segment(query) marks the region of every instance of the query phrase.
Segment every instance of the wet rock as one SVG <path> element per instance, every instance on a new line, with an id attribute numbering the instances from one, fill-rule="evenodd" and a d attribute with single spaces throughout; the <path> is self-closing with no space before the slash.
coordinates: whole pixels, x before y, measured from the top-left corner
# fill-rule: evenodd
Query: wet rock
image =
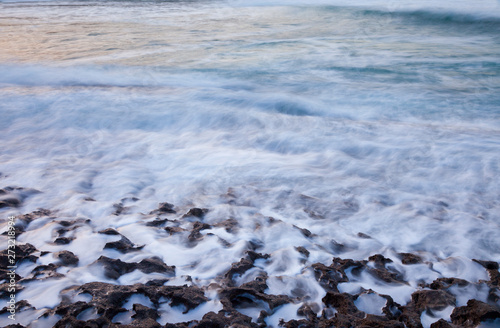
<path id="1" fill-rule="evenodd" d="M 60 278 L 65 276 L 64 275 L 60 273 L 56 272 L 56 271 L 59 266 L 56 265 L 52 263 L 51 263 L 47 265 L 41 265 L 32 270 L 34 280 L 35 279 Z"/>
<path id="2" fill-rule="evenodd" d="M 490 278 L 489 285 L 493 287 L 499 288 L 500 286 L 500 279 L 499 264 L 498 262 L 488 261 L 483 261 L 474 259 L 473 261 L 477 262 L 478 263 L 484 267 L 488 272 Z"/>
<path id="3" fill-rule="evenodd" d="M 330 292 L 330 290 L 322 300 L 325 305 L 332 307 L 336 309 L 338 313 L 351 315 L 359 317 L 364 317 L 364 313 L 358 310 L 354 303 L 354 297 L 351 295 L 346 293 Z"/>
<path id="4" fill-rule="evenodd" d="M 209 210 L 205 208 L 191 208 L 187 213 L 182 216 L 182 218 L 192 217 L 203 218 L 205 215 Z"/>
<path id="5" fill-rule="evenodd" d="M 464 287 L 470 284 L 469 283 L 469 282 L 465 280 L 457 278 L 438 278 L 429 285 L 430 288 L 435 290 L 440 289 L 446 289 L 454 285 L 456 285 L 460 287 Z"/>
<path id="6" fill-rule="evenodd" d="M 160 219 L 158 218 L 153 221 L 148 222 L 147 221 L 146 226 L 158 227 L 162 226 L 166 223 L 171 221 L 173 220 L 165 219 Z"/>
<path id="7" fill-rule="evenodd" d="M 391 263 L 393 262 L 391 259 L 387 258 L 380 254 L 376 254 L 369 257 L 368 260 L 374 262 L 376 268 L 381 269 L 381 268 L 385 268 L 385 266 L 387 263 Z"/>
<path id="8" fill-rule="evenodd" d="M 119 241 L 109 242 L 105 244 L 104 249 L 115 249 L 122 253 L 126 253 L 134 251 L 137 251 L 143 248 L 145 246 L 137 246 L 137 247 L 126 237 L 122 235 L 122 237 Z"/>
<path id="9" fill-rule="evenodd" d="M 174 205 L 167 202 L 165 202 L 159 204 L 159 208 L 155 210 L 150 212 L 149 214 L 160 214 L 171 213 L 175 213 L 177 212 L 173 209 L 174 207 Z"/>
<path id="10" fill-rule="evenodd" d="M 181 232 L 186 231 L 186 230 L 180 227 L 167 227 L 166 226 L 165 231 L 171 235 Z"/>
<path id="11" fill-rule="evenodd" d="M 194 222 L 192 231 L 191 232 L 188 237 L 189 242 L 193 242 L 201 240 L 203 237 L 203 235 L 199 232 L 202 230 L 211 229 L 212 227 L 208 224 L 197 221 L 195 222 Z"/>
<path id="12" fill-rule="evenodd" d="M 54 256 L 61 261 L 62 264 L 68 266 L 76 265 L 79 261 L 78 257 L 73 253 L 69 251 L 60 251 L 62 252 L 55 253 Z"/>
<path id="13" fill-rule="evenodd" d="M 102 234 L 111 235 L 120 235 L 120 233 L 119 232 L 112 228 L 107 228 L 107 229 L 99 231 L 98 233 Z"/>
<path id="14" fill-rule="evenodd" d="M 295 247 L 296 250 L 307 258 L 309 257 L 310 253 L 307 249 L 301 246 L 297 247 Z"/>
<path id="15" fill-rule="evenodd" d="M 141 320 L 152 319 L 156 321 L 156 319 L 160 317 L 159 316 L 157 312 L 157 310 L 153 309 L 150 308 L 140 304 L 133 304 L 133 311 L 135 311 L 135 314 L 131 316 L 136 320 Z M 158 326 L 160 326 L 159 323 Z"/>
<path id="16" fill-rule="evenodd" d="M 438 321 L 431 324 L 430 328 L 460 328 L 455 325 L 443 319 L 439 319 Z"/>
<path id="17" fill-rule="evenodd" d="M 169 266 L 164 263 L 160 258 L 156 257 L 154 257 L 150 258 L 144 259 L 139 262 L 136 267 L 141 271 L 147 274 L 150 273 L 154 272 L 163 273 L 173 274 L 175 271 L 175 266 Z"/>
<path id="18" fill-rule="evenodd" d="M 410 253 L 398 253 L 398 254 L 400 257 L 402 263 L 406 265 L 418 264 L 423 262 L 421 257 L 417 255 Z"/>
<path id="19" fill-rule="evenodd" d="M 371 239 L 372 237 L 364 233 L 360 232 L 358 232 L 357 236 L 364 239 Z"/>
<path id="20" fill-rule="evenodd" d="M 294 225 L 294 227 L 301 231 L 302 234 L 306 237 L 311 237 L 312 235 L 312 234 L 308 229 L 302 228 L 299 227 Z"/>
<path id="21" fill-rule="evenodd" d="M 468 301 L 466 306 L 458 307 L 454 309 L 450 317 L 452 321 L 452 323 L 461 327 L 474 327 L 478 325 L 482 322 L 490 319 L 494 320 L 495 319 L 500 318 L 500 308 L 485 303 L 474 299 Z"/>
<path id="22" fill-rule="evenodd" d="M 0 193 L 0 208 L 6 208 L 10 207 L 15 208 L 21 206 L 24 200 L 33 194 L 40 193 L 40 191 L 33 189 L 17 187 L 11 187 L 9 186 L 2 189 Z"/>
<path id="23" fill-rule="evenodd" d="M 4 198 L 0 200 L 0 208 L 11 207 L 16 207 L 20 206 L 21 202 L 22 201 L 17 198 L 11 197 L 7 198 Z"/>
<path id="24" fill-rule="evenodd" d="M 233 281 L 233 276 L 239 274 L 237 275 L 241 275 L 245 272 L 253 267 L 253 261 L 246 259 L 242 258 L 239 263 L 233 263 L 230 270 L 225 274 L 225 276 L 228 282 L 229 286 L 234 286 Z"/>
<path id="25" fill-rule="evenodd" d="M 54 240 L 54 242 L 55 244 L 60 245 L 65 245 L 70 243 L 74 238 L 64 237 L 59 237 Z"/>
<path id="26" fill-rule="evenodd" d="M 172 274 L 176 271 L 174 266 L 168 266 L 162 261 L 158 258 L 145 259 L 138 263 L 134 262 L 132 263 L 124 262 L 118 259 L 113 259 L 103 256 L 102 256 L 95 262 L 102 264 L 104 267 L 104 272 L 107 277 L 111 279 L 118 279 L 122 275 L 129 273 L 137 269 L 145 273 L 150 273 L 155 272 Z"/>
<path id="27" fill-rule="evenodd" d="M 215 224 L 214 223 L 214 227 L 224 227 L 227 233 L 232 233 L 236 232 L 236 228 L 239 226 L 238 221 L 233 218 L 231 218 Z"/>
<path id="28" fill-rule="evenodd" d="M 15 255 L 16 255 L 15 260 L 17 264 L 19 264 L 26 260 L 28 261 L 35 262 L 37 261 L 38 257 L 31 254 L 37 250 L 33 245 L 28 243 L 24 244 L 16 244 Z M 9 254 L 8 249 L 6 249 L 0 252 L 0 268 L 4 269 L 8 267 L 14 265 L 9 261 L 14 258 L 7 256 L 13 254 Z"/>
<path id="29" fill-rule="evenodd" d="M 396 320 L 391 320 L 387 318 L 382 316 L 378 316 L 370 314 L 367 314 L 365 318 L 361 320 L 360 320 L 356 323 L 355 327 L 364 328 L 405 328 L 404 324 Z"/>
<path id="30" fill-rule="evenodd" d="M 455 296 L 446 291 L 442 290 L 420 290 L 412 293 L 412 301 L 417 311 L 421 312 L 424 310 L 442 310 L 448 306 L 455 306 L 456 302 Z"/>

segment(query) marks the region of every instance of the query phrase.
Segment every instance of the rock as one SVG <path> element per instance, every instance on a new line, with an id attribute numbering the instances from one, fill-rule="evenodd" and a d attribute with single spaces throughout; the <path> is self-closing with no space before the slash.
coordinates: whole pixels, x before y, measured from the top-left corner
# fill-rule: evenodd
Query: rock
<path id="1" fill-rule="evenodd" d="M 336 309 L 338 313 L 352 315 L 359 317 L 364 317 L 364 313 L 358 310 L 354 304 L 354 300 L 352 295 L 345 293 L 332 292 L 328 291 L 326 295 L 322 300 L 326 305 L 332 307 Z"/>
<path id="2" fill-rule="evenodd" d="M 61 245 L 65 245 L 70 243 L 74 238 L 63 237 L 59 237 L 54 240 L 55 245 L 56 244 Z"/>
<path id="3" fill-rule="evenodd" d="M 113 259 L 103 256 L 102 256 L 95 262 L 104 265 L 104 272 L 107 277 L 111 279 L 118 279 L 122 275 L 129 273 L 137 269 L 145 273 L 150 273 L 154 272 L 174 274 L 176 268 L 172 266 L 168 266 L 164 263 L 159 258 L 155 258 L 145 259 L 138 263 L 133 262 L 133 263 L 124 262 L 118 259 Z"/>
<path id="4" fill-rule="evenodd" d="M 156 319 L 160 317 L 159 316 L 157 312 L 157 310 L 153 309 L 150 308 L 140 304 L 133 304 L 133 311 L 135 311 L 135 314 L 131 316 L 136 320 L 140 320 L 151 319 L 156 321 Z M 160 326 L 159 323 L 158 326 Z"/>
<path id="5" fill-rule="evenodd" d="M 398 253 L 398 254 L 400 257 L 402 263 L 406 265 L 418 264 L 423 262 L 421 257 L 417 255 L 410 253 Z"/>
<path id="6" fill-rule="evenodd" d="M 442 310 L 448 306 L 455 306 L 456 302 L 455 296 L 446 291 L 442 290 L 420 290 L 412 293 L 412 301 L 417 311 L 421 312 L 428 309 L 435 310 Z"/>
<path id="7" fill-rule="evenodd" d="M 120 235 L 120 233 L 119 232 L 112 228 L 107 228 L 107 229 L 99 231 L 98 233 L 102 234 L 111 235 Z"/>
<path id="8" fill-rule="evenodd" d="M 122 235 L 122 238 L 118 241 L 113 242 L 109 242 L 105 244 L 104 248 L 107 249 L 112 248 L 110 249 L 115 249 L 122 253 L 126 253 L 139 250 L 143 248 L 145 246 L 140 246 L 136 247 L 128 238 Z"/>
<path id="9" fill-rule="evenodd" d="M 70 265 L 76 265 L 79 261 L 78 257 L 73 253 L 69 251 L 60 251 L 62 252 L 55 253 L 54 256 L 61 261 L 62 264 L 65 265 L 69 266 Z"/>
<path id="10" fill-rule="evenodd" d="M 454 285 L 456 285 L 460 287 L 464 287 L 470 284 L 469 283 L 469 282 L 465 280 L 456 278 L 438 278 L 428 286 L 432 289 L 446 289 Z"/>
<path id="11" fill-rule="evenodd" d="M 155 210 L 150 212 L 149 214 L 160 214 L 171 213 L 175 213 L 177 212 L 173 209 L 174 207 L 174 205 L 166 202 L 159 204 L 159 208 Z"/>
<path id="12" fill-rule="evenodd" d="M 192 231 L 191 232 L 188 237 L 188 240 L 191 242 L 195 242 L 200 240 L 204 237 L 203 236 L 200 232 L 202 230 L 211 229 L 212 227 L 208 224 L 197 221 L 195 222 L 194 222 Z"/>
<path id="13" fill-rule="evenodd" d="M 461 327 L 474 327 L 480 324 L 480 323 L 489 319 L 495 319 L 500 318 L 500 308 L 490 305 L 475 299 L 472 299 L 468 301 L 466 306 L 458 307 L 454 309 L 450 317 L 452 321 L 452 323 Z"/>
<path id="14" fill-rule="evenodd" d="M 455 325 L 450 323 L 443 319 L 441 319 L 431 324 L 430 328 L 460 328 Z"/>
<path id="15" fill-rule="evenodd" d="M 205 208 L 191 208 L 187 213 L 182 216 L 182 218 L 191 217 L 203 218 L 204 216 L 209 210 Z"/>

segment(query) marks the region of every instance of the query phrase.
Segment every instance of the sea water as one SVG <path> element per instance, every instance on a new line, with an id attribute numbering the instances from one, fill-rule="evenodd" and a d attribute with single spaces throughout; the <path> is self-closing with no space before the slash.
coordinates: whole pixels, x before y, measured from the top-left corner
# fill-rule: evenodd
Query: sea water
<path id="1" fill-rule="evenodd" d="M 167 264 L 176 266 L 176 276 L 170 284 L 184 284 L 188 274 L 196 285 L 207 286 L 244 255 L 250 241 L 272 257 L 258 269 L 268 272 L 269 293 L 290 294 L 299 283 L 319 306 L 325 293 L 309 270 L 312 263 L 330 264 L 332 257 L 363 259 L 377 253 L 393 259 L 398 252 L 419 253 L 427 264 L 399 268 L 411 284 L 397 289 L 372 282 L 369 277 L 343 285 L 344 292 L 369 287 L 404 304 L 422 281 L 429 283 L 439 277 L 457 277 L 474 282 L 487 278 L 486 271 L 471 259 L 500 261 L 500 3 L 496 1 L 345 1 L 229 0 L 225 1 L 0 1 L 0 187 L 13 186 L 39 191 L 26 194 L 21 207 L 0 209 L 2 218 L 19 215 L 41 208 L 51 209 L 56 217 L 91 219 L 91 227 L 76 230 L 76 239 L 69 245 L 53 245 L 55 223 L 48 218 L 33 222 L 17 242 L 33 244 L 39 251 L 71 250 L 81 261 L 60 280 L 30 282 L 18 296 L 42 311 L 60 303 L 63 288 L 94 281 L 128 284 L 148 281 L 152 277 L 136 271 L 111 282 L 93 262 L 102 254 L 134 263 L 145 257 L 158 256 Z M 179 237 L 161 234 L 143 223 L 160 202 L 172 202 L 183 214 L 191 207 L 209 208 L 205 221 L 211 224 L 235 217 L 240 227 L 234 234 L 215 228 L 194 248 L 186 246 Z M 140 252 L 124 255 L 102 248 L 115 237 L 94 233 L 111 226 L 143 248 Z M 188 318 L 175 309 L 166 309 L 160 323 L 201 319 L 204 313 L 221 309 L 216 296 Z M 289 305 L 267 323 L 271 325 L 281 316 L 293 318 L 296 305 Z M 304 246 L 311 254 L 305 264 L 293 247 Z M 117 202 L 129 207 L 123 214 L 113 215 Z M 28 264 L 18 269 L 28 274 L 36 264 Z M 310 230 L 312 237 L 305 237 L 297 227 Z M 481 300 L 480 290 L 465 293 Z M 231 246 L 223 248 L 217 238 L 225 239 Z M 269 224 L 267 218 L 273 216 L 277 223 Z M 38 261 L 51 263 L 52 256 Z M 375 314 L 381 309 L 367 306 Z M 372 238 L 359 238 L 359 232 Z"/>

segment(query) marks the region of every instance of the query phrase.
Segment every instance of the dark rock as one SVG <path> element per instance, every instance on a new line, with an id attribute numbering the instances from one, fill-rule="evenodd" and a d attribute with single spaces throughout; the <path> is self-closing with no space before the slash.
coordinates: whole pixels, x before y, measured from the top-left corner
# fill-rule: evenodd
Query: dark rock
<path id="1" fill-rule="evenodd" d="M 160 273 L 169 273 L 171 274 L 175 272 L 175 267 L 171 266 L 168 266 L 164 263 L 159 258 L 155 258 L 145 259 L 138 263 L 135 262 L 131 263 L 124 262 L 118 259 L 113 259 L 103 256 L 102 256 L 95 262 L 102 264 L 104 267 L 104 272 L 107 277 L 111 279 L 118 279 L 122 275 L 129 273 L 137 269 L 145 273 L 159 272 Z"/>
<path id="2" fill-rule="evenodd" d="M 52 263 L 51 263 L 47 265 L 41 265 L 32 270 L 33 276 L 33 278 L 40 279 L 55 278 L 59 278 L 64 277 L 64 275 L 60 273 L 56 272 L 56 271 L 59 266 L 56 265 Z"/>
<path id="3" fill-rule="evenodd" d="M 64 237 L 59 237 L 54 240 L 55 245 L 56 244 L 61 245 L 65 245 L 70 243 L 74 238 Z"/>
<path id="4" fill-rule="evenodd" d="M 175 266 L 169 266 L 164 263 L 160 258 L 156 257 L 152 257 L 152 258 L 143 259 L 142 261 L 138 263 L 136 267 L 141 271 L 147 274 L 152 272 L 165 273 L 173 274 L 175 271 Z"/>
<path id="5" fill-rule="evenodd" d="M 73 253 L 69 251 L 60 251 L 62 252 L 55 253 L 54 256 L 60 260 L 63 265 L 76 265 L 79 261 L 78 257 Z"/>
<path id="6" fill-rule="evenodd" d="M 367 314 L 366 317 L 356 323 L 355 327 L 364 328 L 405 328 L 405 325 L 401 322 L 395 320 L 391 320 L 387 318 L 382 316 L 378 316 L 370 314 Z"/>
<path id="7" fill-rule="evenodd" d="M 301 246 L 297 247 L 295 247 L 296 250 L 307 258 L 309 257 L 310 253 L 307 249 Z"/>
<path id="8" fill-rule="evenodd" d="M 28 243 L 26 244 L 17 244 L 15 251 L 16 258 L 15 256 L 15 261 L 19 264 L 25 260 L 33 262 L 37 261 L 38 257 L 31 254 L 37 250 L 33 245 Z M 13 265 L 9 260 L 10 260 L 9 256 L 8 249 L 6 249 L 0 252 L 0 268 L 6 268 Z"/>
<path id="9" fill-rule="evenodd" d="M 3 198 L 1 201 L 0 199 L 0 208 L 9 207 L 16 207 L 20 206 L 21 202 L 19 199 L 11 197 L 7 198 Z"/>
<path id="10" fill-rule="evenodd" d="M 406 265 L 417 264 L 421 263 L 423 262 L 421 257 L 417 255 L 410 253 L 398 253 L 398 254 L 400 257 L 402 263 Z"/>
<path id="11" fill-rule="evenodd" d="M 489 261 L 485 261 L 473 259 L 473 261 L 483 266 L 485 269 L 490 270 L 498 270 L 499 268 L 499 263 L 497 262 Z"/>
<path id="12" fill-rule="evenodd" d="M 153 309 L 150 308 L 140 304 L 133 304 L 133 309 L 135 312 L 135 314 L 131 316 L 136 320 L 140 320 L 151 319 L 155 320 L 160 317 L 159 316 L 157 312 L 157 310 Z M 158 323 L 158 327 L 160 326 Z"/>
<path id="13" fill-rule="evenodd" d="M 173 234 L 181 232 L 186 231 L 186 230 L 180 227 L 167 227 L 166 226 L 165 231 L 169 233 L 169 235 L 173 235 Z"/>
<path id="14" fill-rule="evenodd" d="M 107 229 L 99 231 L 98 233 L 102 234 L 111 235 L 120 235 L 120 233 L 119 232 L 112 228 L 107 228 Z"/>
<path id="15" fill-rule="evenodd" d="M 118 241 L 105 243 L 107 244 L 103 247 L 106 249 L 115 249 L 122 253 L 127 253 L 132 251 L 136 251 L 141 249 L 145 246 L 140 246 L 136 247 L 128 238 L 122 235 L 122 238 Z"/>
<path id="16" fill-rule="evenodd" d="M 215 224 L 213 225 L 216 227 L 224 227 L 227 233 L 234 233 L 239 225 L 238 222 L 233 218 L 231 218 Z"/>
<path id="17" fill-rule="evenodd" d="M 376 254 L 369 257 L 368 260 L 374 262 L 376 268 L 380 269 L 381 268 L 385 268 L 385 266 L 387 263 L 391 263 L 393 262 L 391 259 L 387 258 L 380 254 Z"/>
<path id="18" fill-rule="evenodd" d="M 187 213 L 183 215 L 183 218 L 190 217 L 192 217 L 203 218 L 204 216 L 209 210 L 205 208 L 191 208 Z"/>
<path id="19" fill-rule="evenodd" d="M 308 229 L 302 228 L 299 227 L 294 225 L 294 227 L 300 230 L 305 237 L 311 237 L 312 235 L 312 234 Z"/>
<path id="20" fill-rule="evenodd" d="M 474 299 L 468 301 L 466 306 L 458 307 L 454 309 L 450 317 L 452 321 L 452 323 L 461 327 L 474 327 L 478 325 L 482 322 L 490 319 L 494 320 L 495 319 L 500 318 L 500 308 L 496 307 Z"/>
<path id="21" fill-rule="evenodd" d="M 173 209 L 174 205 L 166 202 L 159 204 L 159 208 L 149 213 L 152 214 L 160 214 L 171 213 L 175 213 L 177 212 Z"/>
<path id="22" fill-rule="evenodd" d="M 357 236 L 364 239 L 371 239 L 372 237 L 364 233 L 360 232 L 358 232 Z"/>
<path id="23" fill-rule="evenodd" d="M 426 309 L 437 310 L 442 310 L 448 306 L 455 306 L 456 302 L 455 296 L 446 291 L 442 290 L 420 290 L 412 293 L 412 301 L 417 311 L 421 312 Z"/>
<path id="24" fill-rule="evenodd" d="M 242 258 L 239 263 L 233 263 L 230 270 L 225 274 L 225 276 L 228 282 L 229 286 L 234 286 L 233 282 L 232 280 L 234 275 L 238 274 L 241 275 L 245 272 L 253 267 L 253 261 L 246 259 Z"/>
<path id="25" fill-rule="evenodd" d="M 203 237 L 203 235 L 199 232 L 202 230 L 211 229 L 211 226 L 208 224 L 197 221 L 193 223 L 193 228 L 189 236 L 188 235 L 188 240 L 191 242 L 193 242 L 201 240 Z"/>
<path id="26" fill-rule="evenodd" d="M 456 285 L 460 287 L 464 287 L 470 284 L 469 283 L 469 282 L 465 280 L 456 278 L 438 278 L 429 285 L 430 288 L 435 290 L 440 289 L 446 289 L 454 285 Z"/>
<path id="27" fill-rule="evenodd" d="M 258 259 L 267 259 L 271 256 L 269 254 L 265 254 L 259 253 L 252 251 L 247 251 L 246 253 L 251 261 L 253 262 Z"/>
<path id="28" fill-rule="evenodd" d="M 430 328 L 460 328 L 455 325 L 450 323 L 443 319 L 439 319 L 438 321 L 431 324 Z"/>
<path id="29" fill-rule="evenodd" d="M 349 294 L 345 293 L 332 292 L 328 291 L 326 295 L 322 300 L 327 306 L 334 307 L 338 313 L 345 314 L 353 315 L 359 317 L 364 317 L 364 313 L 358 310 L 353 301 L 354 301 L 353 296 Z"/>
<path id="30" fill-rule="evenodd" d="M 158 218 L 153 221 L 148 222 L 147 221 L 146 226 L 151 226 L 156 227 L 163 226 L 166 222 L 170 222 L 172 220 L 166 219 L 158 219 Z"/>

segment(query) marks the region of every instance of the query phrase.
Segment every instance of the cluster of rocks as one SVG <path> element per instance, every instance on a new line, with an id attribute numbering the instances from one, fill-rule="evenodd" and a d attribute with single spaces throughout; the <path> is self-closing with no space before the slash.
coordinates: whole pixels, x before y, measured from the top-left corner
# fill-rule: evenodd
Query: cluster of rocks
<path id="1" fill-rule="evenodd" d="M 420 289 L 414 292 L 409 303 L 399 304 L 389 295 L 378 294 L 372 290 L 364 290 L 351 294 L 339 291 L 338 285 L 349 281 L 349 275 L 368 274 L 387 284 L 396 285 L 408 284 L 389 258 L 376 254 L 363 261 L 334 258 L 329 266 L 317 262 L 311 265 L 315 277 L 327 294 L 322 298 L 324 309 L 304 301 L 304 297 L 266 294 L 268 276 L 263 272 L 249 282 L 237 285 L 236 279 L 255 266 L 255 261 L 268 259 L 271 255 L 259 253 L 249 242 L 249 251 L 214 283 L 204 288 L 192 285 L 174 286 L 164 285 L 170 278 L 175 276 L 175 267 L 167 265 L 159 257 L 147 258 L 137 262 L 126 262 L 104 256 L 99 257 L 94 263 L 103 267 L 105 276 L 110 279 L 116 279 L 135 270 L 145 273 L 162 273 L 166 278 L 132 285 L 119 285 L 100 282 L 92 282 L 66 289 L 65 293 L 90 295 L 91 300 L 74 302 L 69 298 L 64 298 L 60 304 L 46 312 L 43 316 L 57 315 L 61 317 L 54 327 L 165 327 L 169 328 L 248 327 L 261 328 L 266 326 L 266 319 L 281 306 L 287 304 L 304 304 L 297 310 L 299 320 L 282 321 L 280 325 L 287 328 L 330 327 L 397 327 L 422 328 L 421 316 L 424 311 L 430 312 L 442 310 L 450 306 L 454 307 L 450 322 L 441 319 L 432 324 L 432 328 L 476 327 L 482 322 L 500 318 L 499 296 L 500 276 L 498 262 L 475 260 L 488 271 L 490 279 L 482 282 L 490 288 L 487 303 L 474 299 L 469 300 L 465 306 L 457 306 L 457 299 L 449 290 L 455 286 L 463 287 L 473 283 L 457 278 L 440 278 L 429 284 L 422 284 Z M 185 233 L 189 243 L 197 243 L 204 237 L 201 231 L 219 227 L 225 228 L 227 232 L 236 232 L 239 223 L 233 218 L 211 225 L 202 221 L 208 209 L 192 208 L 176 220 L 165 218 L 167 214 L 176 214 L 173 204 L 163 203 L 150 215 L 159 215 L 155 220 L 144 223 L 156 229 L 164 229 L 168 234 Z M 207 312 L 200 320 L 162 325 L 158 323 L 160 304 L 166 300 L 171 307 L 180 305 L 188 312 L 209 301 L 206 293 L 215 290 L 223 308 L 219 312 Z M 73 267 L 79 264 L 78 256 L 68 251 L 54 253 L 55 263 L 36 266 L 27 277 L 16 276 L 19 292 L 24 282 L 64 276 L 56 270 L 61 267 Z M 381 315 L 367 314 L 356 307 L 356 300 L 364 294 L 376 294 L 386 300 Z M 72 221 L 56 221 L 60 224 L 54 244 L 70 244 L 74 238 L 72 232 L 81 225 L 89 224 L 89 220 L 77 219 Z M 144 245 L 135 245 L 116 230 L 111 228 L 97 232 L 101 234 L 120 236 L 120 240 L 107 243 L 105 247 L 123 253 L 139 251 Z M 126 325 L 112 322 L 116 315 L 129 311 L 123 306 L 134 295 L 143 295 L 151 301 L 152 307 L 134 303 L 131 323 Z M 48 252 L 39 252 L 32 244 L 17 245 L 16 254 L 18 262 L 29 261 L 34 263 Z M 49 217 L 54 214 L 47 210 L 41 210 L 18 217 L 16 227 L 18 234 L 22 234 L 29 223 L 40 217 Z M 253 306 L 260 308 L 257 304 L 267 304 L 256 320 L 238 311 L 239 306 Z M 410 265 L 421 263 L 422 259 L 417 255 L 409 253 L 399 253 L 401 264 Z M 7 251 L 3 250 L 0 254 L 0 281 L 7 281 Z M 25 300 L 16 302 L 16 310 L 19 315 L 24 311 L 35 308 Z M 92 308 L 98 315 L 96 319 L 82 320 L 78 319 L 81 313 Z M 8 284 L 0 284 L 0 298 L 8 298 Z M 302 246 L 294 249 L 307 258 L 310 252 Z M 189 229 L 180 221 L 193 219 Z M 116 205 L 116 215 L 127 209 Z M 305 237 L 312 234 L 306 229 L 301 229 Z M 7 307 L 0 310 L 0 315 L 7 313 Z M 24 327 L 18 323 L 6 327 Z"/>

